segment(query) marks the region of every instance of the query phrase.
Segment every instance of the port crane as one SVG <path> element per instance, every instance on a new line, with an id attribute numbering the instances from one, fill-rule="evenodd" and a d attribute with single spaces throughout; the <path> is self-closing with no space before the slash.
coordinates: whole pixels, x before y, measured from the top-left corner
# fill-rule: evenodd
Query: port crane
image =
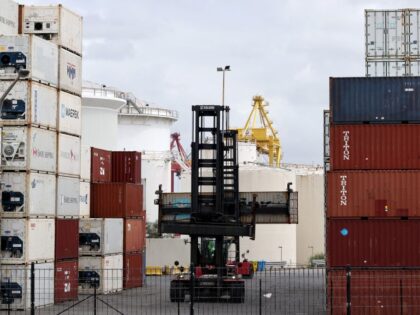
<path id="1" fill-rule="evenodd" d="M 171 192 L 175 191 L 174 190 L 174 179 L 175 175 L 180 177 L 181 171 L 190 171 L 191 167 L 191 163 L 188 158 L 186 153 L 180 141 L 180 133 L 176 132 L 170 135 L 171 137 L 170 147 L 171 157 Z"/>

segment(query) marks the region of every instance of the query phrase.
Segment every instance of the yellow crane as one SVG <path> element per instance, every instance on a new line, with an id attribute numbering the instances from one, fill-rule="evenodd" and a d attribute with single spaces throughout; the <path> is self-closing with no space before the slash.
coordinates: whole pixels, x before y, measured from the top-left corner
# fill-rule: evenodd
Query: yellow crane
<path id="1" fill-rule="evenodd" d="M 268 111 L 264 108 L 269 105 L 264 102 L 264 98 L 259 95 L 253 97 L 253 101 L 252 110 L 248 118 L 244 127 L 238 129 L 238 141 L 249 142 L 255 142 L 257 147 L 258 152 L 268 155 L 269 161 L 269 165 L 279 167 L 282 155 L 280 140 L 278 133 L 273 126 L 273 122 L 268 118 Z M 260 125 L 257 127 L 257 122 Z"/>

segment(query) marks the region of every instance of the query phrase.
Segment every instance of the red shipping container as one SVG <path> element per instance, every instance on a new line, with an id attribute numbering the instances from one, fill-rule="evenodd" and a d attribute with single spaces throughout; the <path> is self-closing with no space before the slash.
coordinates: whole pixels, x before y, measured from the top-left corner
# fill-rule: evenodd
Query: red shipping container
<path id="1" fill-rule="evenodd" d="M 420 270 L 386 270 L 351 270 L 350 279 L 351 314 L 387 314 L 391 315 L 398 314 L 420 314 Z M 328 305 L 327 314 L 347 315 L 347 280 L 346 271 L 342 270 L 329 270 L 327 278 L 327 303 Z"/>
<path id="2" fill-rule="evenodd" d="M 141 153 L 134 151 L 113 151 L 112 154 L 112 182 L 123 182 L 139 184 L 141 183 Z"/>
<path id="3" fill-rule="evenodd" d="M 146 227 L 144 217 L 139 219 L 126 219 L 124 223 L 124 252 L 138 252 L 143 251 L 145 245 L 146 231 Z"/>
<path id="4" fill-rule="evenodd" d="M 395 267 L 420 266 L 420 220 L 378 219 L 361 220 L 357 219 L 327 219 L 327 265 L 330 267 L 343 267 L 347 266 L 360 267 Z"/>
<path id="5" fill-rule="evenodd" d="M 327 217 L 420 217 L 420 171 L 335 171 L 327 173 Z"/>
<path id="6" fill-rule="evenodd" d="M 56 261 L 68 259 L 77 259 L 79 256 L 79 219 L 56 219 L 55 232 L 55 257 Z"/>
<path id="7" fill-rule="evenodd" d="M 111 152 L 109 151 L 91 147 L 91 182 L 111 182 L 112 177 L 112 173 Z"/>
<path id="8" fill-rule="evenodd" d="M 143 253 L 125 253 L 123 261 L 123 288 L 126 289 L 141 287 L 143 284 Z"/>
<path id="9" fill-rule="evenodd" d="M 119 218 L 140 217 L 144 216 L 143 205 L 143 185 L 127 183 L 96 183 L 91 185 L 91 215 L 95 218 Z"/>
<path id="10" fill-rule="evenodd" d="M 54 294 L 54 302 L 58 303 L 71 300 L 77 300 L 78 296 L 78 259 L 74 260 L 57 262 L 55 263 Z"/>
<path id="11" fill-rule="evenodd" d="M 331 170 L 375 170 L 398 169 L 409 169 L 411 170 L 420 169 L 420 124 L 371 124 L 369 125 L 331 125 L 330 130 L 330 146 Z"/>

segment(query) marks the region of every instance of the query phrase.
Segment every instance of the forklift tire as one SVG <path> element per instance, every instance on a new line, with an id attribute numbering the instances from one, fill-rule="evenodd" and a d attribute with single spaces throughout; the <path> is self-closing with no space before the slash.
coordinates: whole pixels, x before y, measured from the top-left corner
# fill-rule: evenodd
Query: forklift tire
<path id="1" fill-rule="evenodd" d="M 171 302 L 184 302 L 185 300 L 185 292 L 182 285 L 178 283 L 174 282 L 171 282 L 170 287 L 170 298 Z"/>
<path id="2" fill-rule="evenodd" d="M 241 283 L 236 283 L 232 284 L 231 289 L 231 302 L 234 303 L 244 303 L 245 297 L 245 287 L 243 282 Z"/>

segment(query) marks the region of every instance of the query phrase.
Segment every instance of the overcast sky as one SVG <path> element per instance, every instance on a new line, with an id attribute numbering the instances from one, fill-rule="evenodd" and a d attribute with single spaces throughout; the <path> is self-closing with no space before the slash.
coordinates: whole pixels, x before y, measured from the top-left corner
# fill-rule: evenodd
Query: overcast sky
<path id="1" fill-rule="evenodd" d="M 251 108 L 253 94 L 261 94 L 270 102 L 269 114 L 280 134 L 285 162 L 304 163 L 322 163 L 322 110 L 328 108 L 328 76 L 364 76 L 364 8 L 389 9 L 420 6 L 418 1 L 306 0 L 148 0 L 68 0 L 52 1 L 24 0 L 23 4 L 61 3 L 84 16 L 84 79 L 130 91 L 140 98 L 167 108 L 179 110 L 180 118 L 172 130 L 180 131 L 184 145 L 188 151 L 191 131 L 191 104 L 221 104 L 222 74 L 215 71 L 217 66 L 230 65 L 233 70 L 226 75 L 226 94 L 225 103 L 232 107 L 231 126 L 243 126 Z"/>

